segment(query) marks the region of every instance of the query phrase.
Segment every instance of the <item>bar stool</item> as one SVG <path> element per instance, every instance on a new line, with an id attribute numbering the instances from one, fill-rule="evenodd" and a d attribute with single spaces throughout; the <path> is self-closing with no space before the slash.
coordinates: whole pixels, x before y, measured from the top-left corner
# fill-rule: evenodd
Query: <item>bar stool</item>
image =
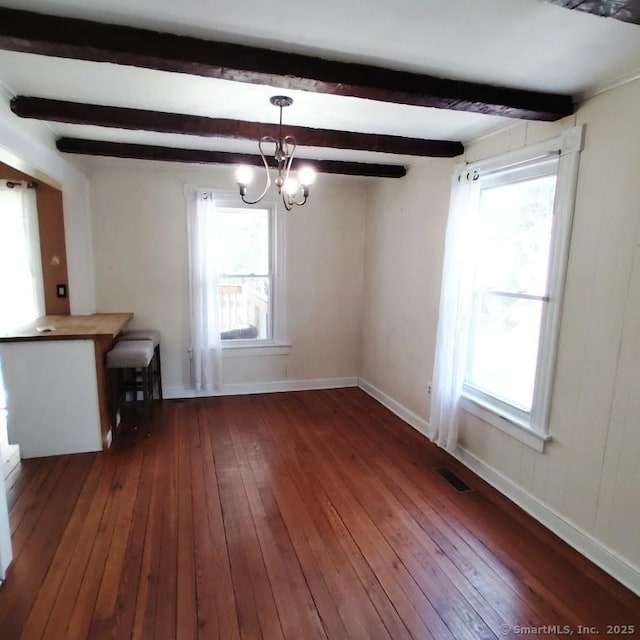
<path id="1" fill-rule="evenodd" d="M 153 329 L 140 329 L 138 330 L 127 330 L 119 337 L 119 341 L 129 341 L 148 340 L 152 341 L 154 348 L 154 367 L 153 371 L 154 377 L 153 379 L 154 385 L 157 385 L 159 398 L 162 401 L 163 397 L 161 363 L 160 348 L 160 331 Z"/>
<path id="2" fill-rule="evenodd" d="M 133 401 L 137 403 L 138 393 L 142 392 L 147 438 L 150 434 L 150 423 L 153 393 L 153 366 L 154 346 L 152 341 L 148 340 L 120 341 L 106 354 L 106 368 L 111 371 L 111 411 L 112 425 L 116 425 L 118 412 L 122 404 L 127 402 L 127 396 L 129 392 L 133 393 Z"/>

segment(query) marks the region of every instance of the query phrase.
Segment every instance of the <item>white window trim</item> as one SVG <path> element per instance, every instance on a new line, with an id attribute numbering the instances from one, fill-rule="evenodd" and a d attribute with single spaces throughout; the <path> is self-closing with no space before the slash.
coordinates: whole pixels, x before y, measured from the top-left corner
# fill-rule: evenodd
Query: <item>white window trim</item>
<path id="1" fill-rule="evenodd" d="M 232 344 L 223 345 L 223 358 L 249 357 L 258 355 L 263 356 L 273 356 L 288 355 L 290 351 L 290 344 L 278 344 L 272 343 L 264 344 L 269 341 L 252 341 L 236 341 Z M 261 342 L 257 345 L 253 343 Z M 243 344 L 234 344 L 240 342 Z"/>
<path id="2" fill-rule="evenodd" d="M 495 405 L 489 405 L 484 403 L 481 399 L 472 397 L 466 390 L 460 400 L 460 406 L 465 412 L 469 413 L 509 435 L 539 452 L 543 454 L 546 443 L 553 439 L 548 433 L 542 433 L 534 430 L 519 421 L 517 417 L 508 414 L 507 412 L 501 413 L 496 412 Z"/>
<path id="3" fill-rule="evenodd" d="M 216 206 L 227 208 L 268 209 L 271 217 L 270 226 L 270 254 L 269 258 L 273 275 L 270 301 L 272 318 L 271 339 L 222 341 L 223 358 L 236 357 L 279 355 L 288 355 L 291 346 L 287 336 L 287 324 L 286 239 L 287 229 L 285 212 L 275 198 L 265 198 L 255 205 L 247 205 L 241 201 L 236 191 L 214 189 L 191 184 L 186 184 L 183 191 L 187 197 L 196 190 L 205 189 L 212 192 Z"/>
<path id="4" fill-rule="evenodd" d="M 460 403 L 461 408 L 540 452 L 544 451 L 545 444 L 552 439 L 549 429 L 549 422 L 564 290 L 565 286 L 580 153 L 583 147 L 584 135 L 584 124 L 567 130 L 557 137 L 520 150 L 468 165 L 464 170 L 481 172 L 504 170 L 557 154 L 559 155 L 547 289 L 548 303 L 544 305 L 541 321 L 541 334 L 533 404 L 529 420 L 524 419 L 517 409 L 467 385 L 463 385 L 463 393 Z"/>

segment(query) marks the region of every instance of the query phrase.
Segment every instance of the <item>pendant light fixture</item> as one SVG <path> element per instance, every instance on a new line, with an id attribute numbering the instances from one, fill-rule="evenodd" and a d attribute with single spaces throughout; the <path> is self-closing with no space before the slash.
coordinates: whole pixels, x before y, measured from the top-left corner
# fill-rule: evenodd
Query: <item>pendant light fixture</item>
<path id="1" fill-rule="evenodd" d="M 278 95 L 270 98 L 270 103 L 280 109 L 279 126 L 279 134 L 277 139 L 271 136 L 263 136 L 258 143 L 259 152 L 263 162 L 266 174 L 265 186 L 261 195 L 255 200 L 247 199 L 247 189 L 253 178 L 253 169 L 245 164 L 237 168 L 236 178 L 241 198 L 246 204 L 256 204 L 264 198 L 272 182 L 271 172 L 265 151 L 265 145 L 274 144 L 274 152 L 273 157 L 275 161 L 276 176 L 273 181 L 286 209 L 290 211 L 294 206 L 302 206 L 307 202 L 310 185 L 315 181 L 315 171 L 309 166 L 302 167 L 296 172 L 296 176 L 292 175 L 291 166 L 297 144 L 295 138 L 289 135 L 282 136 L 282 112 L 284 107 L 290 106 L 293 102 L 293 98 Z"/>

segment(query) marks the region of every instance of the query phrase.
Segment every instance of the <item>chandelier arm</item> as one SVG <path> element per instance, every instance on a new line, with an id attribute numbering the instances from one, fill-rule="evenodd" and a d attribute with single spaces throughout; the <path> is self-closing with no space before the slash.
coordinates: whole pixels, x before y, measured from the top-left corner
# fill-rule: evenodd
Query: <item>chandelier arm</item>
<path id="1" fill-rule="evenodd" d="M 286 136 L 283 140 L 284 148 L 287 154 L 288 160 L 286 172 L 287 179 L 289 176 L 291 166 L 297 146 L 297 142 L 293 136 Z M 303 206 L 307 201 L 309 193 L 309 186 L 299 184 L 299 190 L 293 195 L 288 198 L 291 204 L 291 209 L 294 205 L 299 206 Z M 294 196 L 300 194 L 301 198 L 300 200 L 296 200 Z"/>
<path id="2" fill-rule="evenodd" d="M 293 207 L 291 202 L 288 200 L 290 200 L 286 193 L 283 190 L 282 194 L 282 198 L 284 206 L 286 210 L 287 211 L 291 211 Z"/>
<path id="3" fill-rule="evenodd" d="M 297 147 L 297 143 L 294 137 L 290 136 L 285 136 L 282 140 L 283 149 L 285 150 L 286 158 L 287 158 L 286 167 L 285 178 L 289 178 L 291 166 L 295 153 Z"/>
<path id="4" fill-rule="evenodd" d="M 308 196 L 304 189 L 300 189 L 296 194 L 301 193 L 302 200 L 297 200 L 292 197 L 291 196 L 291 201 L 293 205 L 301 206 L 305 204 L 307 200 Z"/>
<path id="5" fill-rule="evenodd" d="M 287 194 L 283 189 L 282 197 L 285 207 L 287 211 L 291 211 L 294 206 L 300 206 L 304 205 L 307 201 L 308 197 L 308 188 L 302 187 L 293 195 Z M 301 200 L 298 200 L 294 197 L 300 194 L 301 196 Z"/>
<path id="6" fill-rule="evenodd" d="M 260 196 L 254 200 L 247 200 L 243 194 L 241 194 L 241 198 L 244 203 L 252 205 L 261 201 L 266 194 L 271 184 L 271 180 L 270 171 L 266 157 L 262 147 L 262 143 L 273 143 L 277 144 L 277 142 L 273 137 L 265 136 L 259 141 L 258 145 L 260 153 L 266 172 L 266 181 L 264 189 Z"/>

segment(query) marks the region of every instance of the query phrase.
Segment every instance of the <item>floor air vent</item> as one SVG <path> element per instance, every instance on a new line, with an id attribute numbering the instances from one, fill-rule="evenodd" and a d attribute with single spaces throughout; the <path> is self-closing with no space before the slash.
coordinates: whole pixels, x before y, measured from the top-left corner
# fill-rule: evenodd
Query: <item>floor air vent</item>
<path id="1" fill-rule="evenodd" d="M 465 482 L 449 469 L 445 467 L 444 467 L 434 469 L 441 476 L 452 486 L 459 492 L 469 492 L 473 489 L 468 485 Z"/>

